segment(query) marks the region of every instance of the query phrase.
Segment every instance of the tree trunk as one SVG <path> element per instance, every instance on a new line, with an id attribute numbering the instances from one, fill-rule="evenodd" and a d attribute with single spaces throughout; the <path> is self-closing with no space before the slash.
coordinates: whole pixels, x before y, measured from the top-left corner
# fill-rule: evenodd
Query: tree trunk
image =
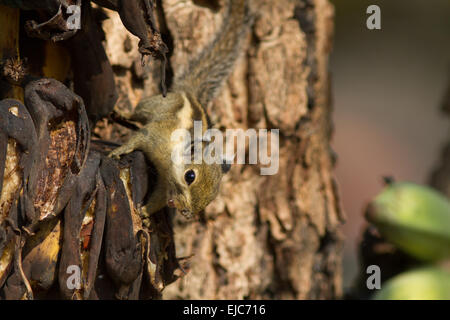
<path id="1" fill-rule="evenodd" d="M 277 174 L 269 176 L 260 175 L 260 165 L 234 165 L 223 181 L 219 197 L 211 203 L 197 221 L 189 221 L 177 214 L 173 222 L 176 253 L 186 274 L 165 288 L 161 296 L 165 299 L 312 299 L 339 298 L 342 294 L 342 271 L 341 258 L 343 241 L 340 226 L 344 220 L 333 172 L 334 154 L 330 147 L 330 139 L 332 131 L 328 66 L 328 58 L 331 48 L 333 25 L 333 9 L 327 0 L 251 0 L 257 16 L 245 49 L 220 94 L 208 108 L 209 115 L 215 127 L 222 129 L 280 129 L 279 169 Z M 168 87 L 174 76 L 220 31 L 225 1 L 213 0 L 157 0 L 157 17 L 163 40 L 169 48 L 167 71 Z M 105 33 L 104 47 L 111 66 L 102 59 L 103 70 L 113 70 L 118 97 L 116 109 L 131 110 L 142 97 L 159 93 L 161 83 L 160 62 L 152 59 L 142 68 L 138 40 L 123 27 L 117 12 L 104 9 L 109 19 L 103 20 L 102 27 Z M 95 138 L 124 142 L 131 131 L 103 119 L 92 130 Z M 106 247 L 124 239 L 111 234 L 111 230 L 131 241 L 143 242 L 124 231 L 124 225 L 115 220 L 108 210 L 106 217 Z M 101 160 L 106 165 L 101 169 L 106 188 L 100 188 L 103 193 L 111 191 L 108 184 L 118 183 L 119 178 L 109 173 L 116 169 L 110 160 Z M 94 78 L 98 75 L 86 63 L 91 79 L 97 79 L 96 84 L 104 84 L 110 72 L 103 72 L 104 78 Z M 92 99 L 84 103 L 94 109 L 100 90 L 91 89 Z M 98 298 L 113 293 L 110 287 L 95 287 Z M 132 282 L 138 293 L 142 275 L 142 264 L 138 263 L 141 275 Z M 90 189 L 86 187 L 73 202 L 77 204 Z M 159 213 L 150 219 L 165 221 L 167 217 Z M 152 230 L 160 241 L 167 233 Z M 120 291 L 126 299 L 129 286 L 123 286 Z M 77 73 L 76 61 L 72 58 L 72 72 Z M 99 269 L 103 268 L 103 258 L 99 258 Z M 102 245 L 100 232 L 96 243 Z M 78 237 L 72 243 L 79 247 Z M 134 219 L 129 227 L 136 227 Z M 15 265 L 20 266 L 20 255 Z M 79 226 L 64 225 L 70 229 Z M 92 176 L 101 181 L 99 174 Z M 168 264 L 173 260 L 169 253 Z M 70 216 L 71 212 L 66 210 L 64 214 Z M 64 237 L 63 243 L 70 242 Z M 127 298 L 137 298 L 137 294 Z"/>

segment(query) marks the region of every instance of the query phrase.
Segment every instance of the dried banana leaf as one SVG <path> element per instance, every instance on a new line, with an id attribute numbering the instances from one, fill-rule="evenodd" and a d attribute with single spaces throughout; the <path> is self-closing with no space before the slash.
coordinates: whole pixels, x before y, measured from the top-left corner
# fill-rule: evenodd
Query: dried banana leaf
<path id="1" fill-rule="evenodd" d="M 101 28 L 94 19 L 91 7 L 89 3 L 83 4 L 82 19 L 83 28 L 72 38 L 66 43 L 70 53 L 72 61 L 74 73 L 74 91 L 82 97 L 86 107 L 86 111 L 90 120 L 94 123 L 98 120 L 109 115 L 112 112 L 118 97 L 112 67 L 106 55 L 102 42 L 104 37 Z"/>
<path id="2" fill-rule="evenodd" d="M 0 4 L 19 8 L 23 10 L 36 10 L 36 19 L 26 21 L 25 28 L 29 36 L 46 40 L 59 41 L 68 39 L 76 33 L 78 29 L 72 29 L 69 27 L 68 20 L 71 15 L 67 8 L 72 5 L 81 6 L 81 0 L 0 0 Z"/>
<path id="3" fill-rule="evenodd" d="M 53 79 L 40 79 L 29 83 L 25 88 L 25 103 L 34 121 L 38 138 L 37 153 L 32 167 L 28 186 L 29 197 L 33 200 L 34 210 L 27 211 L 24 215 L 31 232 L 38 222 L 57 216 L 63 209 L 69 200 L 76 181 L 76 177 L 81 170 L 86 158 L 90 134 L 88 122 L 82 99 L 71 91 L 61 83 Z"/>
<path id="4" fill-rule="evenodd" d="M 160 293 L 168 285 L 179 278 L 175 275 L 175 271 L 180 268 L 183 273 L 186 272 L 182 269 L 176 256 L 171 214 L 173 214 L 170 209 L 166 209 L 153 214 L 150 218 L 150 237 L 146 252 L 146 269 L 148 277 L 153 287 Z"/>
<path id="5" fill-rule="evenodd" d="M 22 208 L 30 207 L 31 203 L 27 197 L 27 182 L 29 175 L 33 158 L 33 148 L 36 144 L 36 134 L 33 122 L 30 115 L 24 105 L 18 101 L 11 99 L 0 100 L 0 287 L 2 286 L 12 266 L 13 260 L 13 254 L 15 250 L 15 234 L 14 230 L 18 228 L 18 212 L 20 203 Z"/>
<path id="6" fill-rule="evenodd" d="M 138 232 L 140 228 L 138 219 L 134 214 L 134 206 L 128 193 L 121 179 L 123 175 L 118 165 L 114 160 L 104 157 L 101 163 L 101 172 L 107 192 L 106 234 L 104 243 L 106 268 L 109 275 L 113 280 L 117 286 L 116 297 L 119 299 L 128 299 L 137 298 L 139 290 L 133 283 L 142 275 L 143 265 L 143 254 L 142 241 Z"/>
<path id="7" fill-rule="evenodd" d="M 104 7 L 118 12 L 124 26 L 134 35 L 140 39 L 139 46 L 139 52 L 143 55 L 150 55 L 161 61 L 161 69 L 162 77 L 161 84 L 163 93 L 165 96 L 167 90 L 165 84 L 165 73 L 166 69 L 168 48 L 166 44 L 163 42 L 161 34 L 155 22 L 155 4 L 154 0 L 140 0 L 130 1 L 108 0 L 94 0 L 95 3 Z"/>
<path id="8" fill-rule="evenodd" d="M 6 100 L 10 111 L 15 110 L 22 122 L 14 123 L 15 118 L 0 120 L 4 132 L 12 132 L 23 141 L 23 149 L 27 150 L 25 159 L 16 172 L 22 172 L 24 177 L 20 194 L 16 218 L 10 217 L 7 221 L 13 233 L 9 232 L 14 240 L 14 260 L 13 267 L 0 294 L 7 299 L 23 299 L 43 295 L 53 284 L 56 277 L 56 268 L 61 249 L 62 229 L 58 214 L 65 206 L 71 195 L 77 177 L 85 161 L 89 140 L 89 128 L 82 100 L 58 81 L 51 79 L 40 79 L 27 84 L 25 88 L 25 102 L 28 108 L 18 105 L 24 110 L 21 117 L 17 102 Z M 0 163 L 8 165 L 15 157 L 9 153 Z M 7 248 L 11 248 L 10 241 Z"/>
<path id="9" fill-rule="evenodd" d="M 117 183 L 114 188 L 107 188 L 107 195 L 115 194 L 116 203 L 121 203 L 114 208 L 123 214 L 120 219 L 112 214 L 107 214 L 107 230 L 112 230 L 113 234 L 120 232 L 125 234 L 114 236 L 113 240 L 122 244 L 114 243 L 115 248 L 126 246 L 133 248 L 133 242 L 142 248 L 143 264 L 134 271 L 139 274 L 133 283 L 128 286 L 122 285 L 117 296 L 123 299 L 152 298 L 159 298 L 163 289 L 178 278 L 174 273 L 180 266 L 176 257 L 170 210 L 162 211 L 149 217 L 142 208 L 152 190 L 152 182 L 156 181 L 155 171 L 141 152 L 134 152 L 123 157 L 118 163 L 108 158 L 106 159 L 102 173 L 106 185 L 111 184 L 106 182 L 106 176 L 110 176 Z M 115 273 L 109 272 L 112 278 L 121 278 L 121 272 L 119 266 L 126 265 L 124 258 L 121 263 L 116 263 Z M 105 249 L 110 250 L 111 244 L 106 230 Z M 122 221 L 122 230 L 118 230 L 111 222 L 114 217 L 116 225 Z M 120 283 L 127 283 L 123 278 Z M 107 252 L 107 266 L 109 265 Z M 137 295 L 140 287 L 140 294 Z M 129 230 L 133 230 L 131 234 Z"/>
<path id="10" fill-rule="evenodd" d="M 64 240 L 62 248 L 62 253 L 59 271 L 59 279 L 60 291 L 63 297 L 67 299 L 88 299 L 92 288 L 95 282 L 98 263 L 100 255 L 105 221 L 106 207 L 106 199 L 105 188 L 99 172 L 100 154 L 94 151 L 91 151 L 83 169 L 80 174 L 73 194 L 64 212 Z M 73 288 L 68 285 L 68 281 L 71 274 L 68 270 L 70 266 L 76 266 L 80 272 L 79 288 Z"/>
<path id="11" fill-rule="evenodd" d="M 34 298 L 32 289 L 30 283 L 24 273 L 22 266 L 22 248 L 25 241 L 23 237 L 19 234 L 15 234 L 13 242 L 14 244 L 14 259 L 13 268 L 9 277 L 6 282 L 0 290 L 0 298 L 8 300 L 29 300 Z"/>
<path id="12" fill-rule="evenodd" d="M 9 277 L 3 290 L 3 295 L 8 299 L 14 299 L 37 298 L 45 296 L 45 294 L 51 287 L 54 283 L 56 278 L 56 269 L 61 247 L 62 233 L 61 221 L 55 218 L 44 222 L 40 224 L 33 235 L 27 238 L 23 248 L 18 247 L 15 253 L 16 257 L 23 257 L 15 266 L 14 271 Z M 19 241 L 24 241 L 25 237 L 19 237 Z"/>

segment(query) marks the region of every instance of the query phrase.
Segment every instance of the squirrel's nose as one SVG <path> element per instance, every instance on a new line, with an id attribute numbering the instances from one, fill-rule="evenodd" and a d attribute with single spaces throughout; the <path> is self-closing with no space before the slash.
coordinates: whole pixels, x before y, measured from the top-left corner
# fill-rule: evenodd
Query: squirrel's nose
<path id="1" fill-rule="evenodd" d="M 175 208 L 175 201 L 173 199 L 169 199 L 167 203 L 168 207 L 173 208 Z"/>

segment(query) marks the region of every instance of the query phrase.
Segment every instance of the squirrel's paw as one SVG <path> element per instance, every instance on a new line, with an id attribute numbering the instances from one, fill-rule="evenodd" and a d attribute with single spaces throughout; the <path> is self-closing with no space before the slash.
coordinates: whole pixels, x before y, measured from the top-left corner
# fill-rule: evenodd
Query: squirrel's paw
<path id="1" fill-rule="evenodd" d="M 126 154 L 130 153 L 134 150 L 128 147 L 130 146 L 124 145 L 122 146 L 117 148 L 111 151 L 108 155 L 108 157 L 115 159 L 120 159 L 120 156 Z"/>
<path id="2" fill-rule="evenodd" d="M 109 158 L 118 159 L 120 159 L 120 154 L 119 154 L 115 151 L 118 149 L 114 149 L 116 150 L 111 151 L 108 155 Z"/>

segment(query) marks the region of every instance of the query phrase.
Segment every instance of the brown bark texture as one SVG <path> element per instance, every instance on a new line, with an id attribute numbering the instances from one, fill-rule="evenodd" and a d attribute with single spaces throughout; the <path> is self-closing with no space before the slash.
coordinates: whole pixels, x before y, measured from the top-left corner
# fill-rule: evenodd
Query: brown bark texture
<path id="1" fill-rule="evenodd" d="M 333 173 L 333 157 L 329 142 L 332 129 L 329 90 L 328 57 L 330 52 L 333 27 L 333 8 L 327 1 L 319 0 L 300 1 L 294 0 L 257 0 L 252 3 L 258 14 L 245 50 L 232 75 L 219 96 L 207 110 L 216 128 L 280 128 L 280 163 L 278 175 L 261 176 L 257 165 L 235 165 L 222 184 L 220 195 L 208 208 L 200 220 L 194 223 L 176 215 L 174 222 L 175 243 L 178 257 L 188 257 L 189 273 L 163 291 L 163 298 L 217 299 L 268 298 L 301 299 L 334 298 L 341 296 L 341 255 L 342 239 L 339 229 L 343 219 Z M 208 43 L 213 35 L 220 30 L 222 11 L 215 11 L 212 2 L 188 1 L 164 0 L 160 17 L 162 36 L 171 47 L 170 68 L 169 74 L 180 72 L 189 59 Z M 123 91 L 130 92 L 131 73 L 126 65 L 122 65 L 126 70 L 118 80 Z M 144 83 L 143 91 L 145 95 L 154 93 L 160 80 L 150 77 Z M 127 59 L 118 58 L 110 61 L 122 63 Z M 110 55 L 117 55 L 117 51 L 111 47 Z"/>

